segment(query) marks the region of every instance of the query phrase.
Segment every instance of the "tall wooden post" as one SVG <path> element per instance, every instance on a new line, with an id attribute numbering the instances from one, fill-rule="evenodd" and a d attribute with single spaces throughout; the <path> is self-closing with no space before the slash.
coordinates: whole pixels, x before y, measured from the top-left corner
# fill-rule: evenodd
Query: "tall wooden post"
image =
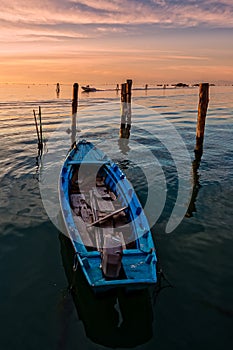
<path id="1" fill-rule="evenodd" d="M 40 147 L 43 148 L 43 143 L 42 128 L 42 121 L 41 112 L 41 108 L 39 105 L 39 119 L 40 133 Z"/>
<path id="2" fill-rule="evenodd" d="M 127 100 L 127 103 L 131 103 L 131 94 L 132 84 L 132 80 L 129 80 L 128 78 L 126 85 Z"/>
<path id="3" fill-rule="evenodd" d="M 203 143 L 204 139 L 205 123 L 207 110 L 208 106 L 209 98 L 209 84 L 207 83 L 201 83 L 199 89 L 199 95 L 198 116 L 197 120 L 196 137 L 196 145 L 195 150 L 194 150 L 197 157 L 201 158 L 203 151 Z"/>
<path id="4" fill-rule="evenodd" d="M 72 107 L 72 114 L 73 114 L 77 113 L 78 103 L 78 90 L 79 86 L 78 83 L 74 83 L 73 88 L 73 92 Z"/>
<path id="5" fill-rule="evenodd" d="M 78 91 L 79 87 L 78 83 L 74 83 L 73 87 L 73 91 L 72 108 L 72 113 L 71 130 L 71 148 L 73 147 L 76 141 L 76 126 L 77 120 L 76 120 L 78 104 Z"/>
<path id="6" fill-rule="evenodd" d="M 57 97 L 59 97 L 60 91 L 60 85 L 58 82 L 56 88 Z"/>
<path id="7" fill-rule="evenodd" d="M 132 84 L 132 80 L 128 78 L 126 86 L 126 90 L 127 96 L 126 95 L 127 107 L 127 121 L 126 130 L 127 130 L 126 134 L 126 138 L 128 138 L 130 137 L 131 121 L 131 96 Z"/>
<path id="8" fill-rule="evenodd" d="M 126 85 L 128 84 L 124 83 L 122 84 L 121 85 L 121 102 L 127 102 L 127 89 Z"/>
<path id="9" fill-rule="evenodd" d="M 120 135 L 120 139 L 129 139 L 130 135 L 131 123 L 131 94 L 132 80 L 127 80 L 127 83 L 121 84 L 121 116 Z M 125 145 L 121 143 L 122 149 L 122 151 Z"/>
<path id="10" fill-rule="evenodd" d="M 127 108 L 126 104 L 127 98 L 127 88 L 126 83 L 122 83 L 124 84 L 121 84 L 121 117 L 120 132 L 120 136 L 121 138 L 124 133 L 125 128 L 126 124 L 126 120 L 127 112 L 126 113 Z"/>
<path id="11" fill-rule="evenodd" d="M 199 97 L 198 114 L 196 132 L 196 144 L 194 152 L 195 152 L 195 158 L 192 163 L 193 171 L 193 190 L 192 195 L 186 215 L 186 217 L 192 217 L 194 211 L 196 213 L 196 208 L 195 204 L 200 186 L 199 179 L 199 174 L 198 172 L 201 161 L 201 159 L 203 152 L 203 146 L 205 126 L 206 115 L 208 106 L 209 98 L 209 83 L 201 83 L 199 89 Z"/>

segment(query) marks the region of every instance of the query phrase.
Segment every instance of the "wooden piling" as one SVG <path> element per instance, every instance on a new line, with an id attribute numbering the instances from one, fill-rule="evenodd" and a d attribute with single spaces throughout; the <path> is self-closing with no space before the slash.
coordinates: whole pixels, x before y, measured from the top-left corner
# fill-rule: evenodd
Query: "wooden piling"
<path id="1" fill-rule="evenodd" d="M 38 115 L 39 121 L 39 126 L 38 123 L 35 110 L 33 110 L 34 117 L 36 129 L 38 142 L 38 147 L 39 153 L 37 154 L 41 155 L 42 153 L 43 147 L 43 143 L 42 126 L 41 109 L 41 107 L 39 107 L 39 111 Z"/>
<path id="2" fill-rule="evenodd" d="M 72 114 L 76 114 L 77 113 L 78 103 L 78 91 L 79 87 L 78 83 L 74 83 L 73 88 L 73 92 L 72 107 Z"/>
<path id="3" fill-rule="evenodd" d="M 73 90 L 72 107 L 72 111 L 71 128 L 71 149 L 73 148 L 76 142 L 76 135 L 77 121 L 77 117 L 78 99 L 78 93 L 79 85 L 78 83 L 74 83 L 73 86 Z"/>
<path id="4" fill-rule="evenodd" d="M 36 129 L 38 141 L 38 145 L 40 143 L 40 139 L 38 125 L 36 115 L 35 110 L 33 110 L 34 117 Z"/>
<path id="5" fill-rule="evenodd" d="M 60 94 L 60 84 L 58 83 L 57 82 L 56 89 L 57 98 L 59 98 Z"/>
<path id="6" fill-rule="evenodd" d="M 126 83 L 122 83 L 124 84 L 121 84 L 121 118 L 120 135 L 124 134 L 123 133 L 123 129 L 124 130 L 126 125 L 127 107 L 126 103 L 127 101 L 127 95 L 126 91 L 127 91 Z M 123 136 L 119 136 L 121 137 Z"/>
<path id="7" fill-rule="evenodd" d="M 126 90 L 127 92 L 126 83 L 122 83 L 124 84 L 121 84 L 121 102 L 127 102 L 127 94 Z"/>
<path id="8" fill-rule="evenodd" d="M 194 152 L 197 157 L 201 158 L 201 157 L 203 153 L 203 143 L 204 139 L 205 123 L 209 99 L 209 83 L 201 83 L 199 87 L 199 95 L 198 116 L 197 120 L 196 137 L 196 144 Z"/>
<path id="9" fill-rule="evenodd" d="M 126 85 L 127 100 L 127 103 L 131 103 L 131 94 L 132 84 L 132 80 L 129 80 L 128 78 Z"/>
<path id="10" fill-rule="evenodd" d="M 39 105 L 39 117 L 40 131 L 40 143 L 42 144 L 43 143 L 42 130 L 42 121 L 41 112 L 41 108 Z"/>
<path id="11" fill-rule="evenodd" d="M 127 80 L 127 82 L 122 84 L 121 85 L 121 100 L 122 104 L 121 109 L 121 115 L 120 134 L 120 138 L 123 139 L 129 139 L 130 135 L 131 123 L 131 96 L 132 80 Z"/>
<path id="12" fill-rule="evenodd" d="M 60 84 L 58 82 L 56 85 L 56 91 L 58 95 L 60 92 Z"/>
<path id="13" fill-rule="evenodd" d="M 193 190 L 192 195 L 187 212 L 186 213 L 186 217 L 192 217 L 194 212 L 196 212 L 196 206 L 195 204 L 200 186 L 199 179 L 199 174 L 198 172 L 203 152 L 203 146 L 205 126 L 206 115 L 208 106 L 209 98 L 209 83 L 203 83 L 199 85 L 199 99 L 198 112 L 196 132 L 196 145 L 194 150 L 195 154 L 195 158 L 192 163 L 193 173 Z"/>

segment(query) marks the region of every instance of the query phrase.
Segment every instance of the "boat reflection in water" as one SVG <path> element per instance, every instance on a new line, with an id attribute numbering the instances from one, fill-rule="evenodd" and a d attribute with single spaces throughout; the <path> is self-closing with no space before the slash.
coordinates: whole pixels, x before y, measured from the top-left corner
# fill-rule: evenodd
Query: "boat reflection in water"
<path id="1" fill-rule="evenodd" d="M 142 290 L 130 292 L 120 289 L 113 290 L 100 294 L 95 294 L 89 286 L 79 266 L 74 273 L 73 267 L 74 259 L 74 254 L 73 247 L 69 239 L 65 235 L 61 234 L 59 236 L 61 247 L 61 252 L 63 264 L 73 299 L 79 318 L 83 323 L 86 335 L 91 341 L 101 345 L 115 348 L 120 347 L 135 347 L 150 340 L 153 334 L 152 327 L 153 318 L 152 299 L 148 288 Z"/>

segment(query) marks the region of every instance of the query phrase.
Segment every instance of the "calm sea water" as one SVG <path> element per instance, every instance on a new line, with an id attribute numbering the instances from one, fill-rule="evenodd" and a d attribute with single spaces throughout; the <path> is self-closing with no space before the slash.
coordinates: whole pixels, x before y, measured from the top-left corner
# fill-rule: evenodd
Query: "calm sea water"
<path id="1" fill-rule="evenodd" d="M 70 135 L 72 86 L 62 84 L 59 98 L 55 92 L 55 85 L 0 85 L 0 177 L 1 183 L 0 204 L 0 306 L 0 348 L 4 350 L 55 349 L 61 350 L 118 348 L 157 349 L 212 349 L 231 348 L 233 339 L 233 259 L 232 217 L 233 197 L 233 139 L 232 135 L 233 115 L 233 87 L 210 87 L 210 101 L 206 125 L 204 152 L 199 168 L 195 174 L 195 188 L 189 213 L 171 233 L 166 233 L 166 226 L 177 202 L 180 174 L 177 164 L 187 162 L 187 153 L 190 158 L 189 176 L 183 184 L 183 197 L 187 196 L 193 184 L 192 166 L 198 98 L 197 88 L 181 89 L 169 89 L 133 90 L 132 125 L 129 142 L 119 142 L 120 108 L 119 95 L 109 87 L 102 87 L 109 90 L 80 95 L 77 137 L 89 139 L 102 147 L 121 165 L 145 206 L 151 192 L 153 200 L 149 215 L 154 214 L 153 234 L 161 267 L 172 287 L 162 289 L 156 297 L 147 291 L 133 295 L 126 295 L 121 292 L 100 297 L 93 296 L 79 272 L 74 276 L 72 272 L 72 252 L 65 236 L 60 233 L 46 207 L 46 200 L 54 197 L 52 210 L 56 215 L 56 183 L 47 183 L 49 198 L 45 198 L 46 189 L 39 178 L 39 173 L 43 172 L 43 180 L 52 173 L 56 176 L 70 145 Z M 43 130 L 46 141 L 45 158 L 38 164 L 36 135 L 32 109 L 38 110 L 38 106 L 42 107 Z M 73 294 L 66 290 L 71 281 L 74 285 Z M 170 132 L 171 128 L 178 132 L 178 136 Z"/>

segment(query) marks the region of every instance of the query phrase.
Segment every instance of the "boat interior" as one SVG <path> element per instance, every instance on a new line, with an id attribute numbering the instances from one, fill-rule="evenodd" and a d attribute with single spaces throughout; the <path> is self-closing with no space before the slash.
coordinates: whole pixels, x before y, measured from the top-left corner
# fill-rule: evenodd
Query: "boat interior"
<path id="1" fill-rule="evenodd" d="M 97 166 L 91 165 L 85 165 L 85 171 L 81 170 L 79 165 L 74 165 L 71 176 L 69 192 L 70 204 L 72 211 L 74 221 L 78 229 L 84 244 L 88 251 L 97 250 L 102 252 L 104 248 L 113 247 L 119 250 L 128 249 L 137 249 L 137 242 L 130 220 L 128 206 L 125 206 L 123 201 L 106 181 L 108 175 L 106 165 L 101 166 L 96 172 Z"/>

